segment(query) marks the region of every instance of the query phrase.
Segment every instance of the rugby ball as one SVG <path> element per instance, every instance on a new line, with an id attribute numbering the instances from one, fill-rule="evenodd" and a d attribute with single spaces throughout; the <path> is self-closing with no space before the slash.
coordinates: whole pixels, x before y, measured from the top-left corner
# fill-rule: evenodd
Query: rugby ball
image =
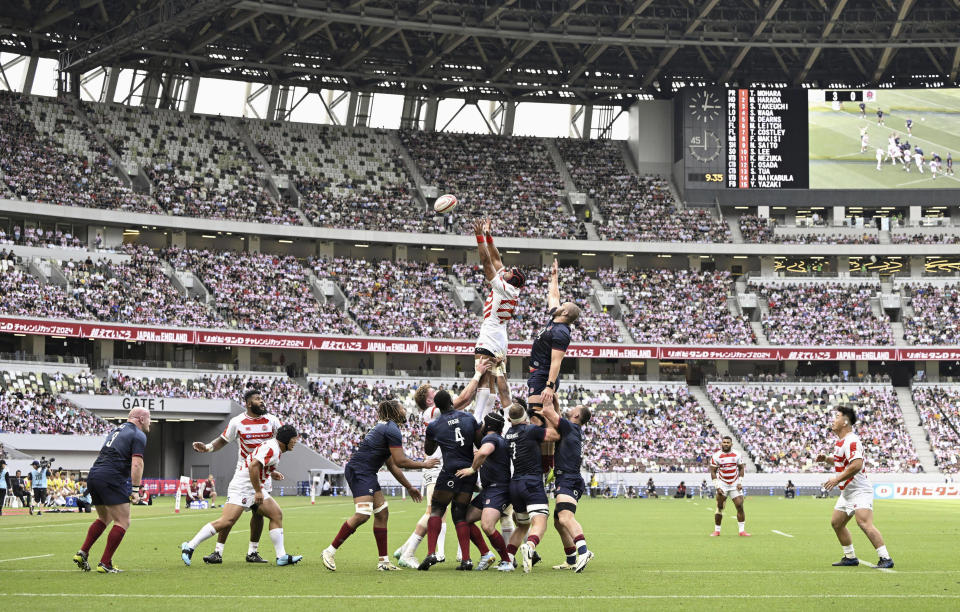
<path id="1" fill-rule="evenodd" d="M 444 214 L 455 208 L 458 202 L 456 196 L 449 194 L 445 194 L 436 199 L 434 205 L 435 213 Z"/>

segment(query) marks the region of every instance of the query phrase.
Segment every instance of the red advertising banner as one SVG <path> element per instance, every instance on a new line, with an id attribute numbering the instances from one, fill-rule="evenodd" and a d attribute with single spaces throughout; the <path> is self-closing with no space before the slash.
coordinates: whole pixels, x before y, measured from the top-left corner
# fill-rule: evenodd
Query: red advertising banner
<path id="1" fill-rule="evenodd" d="M 196 332 L 189 329 L 165 328 L 147 328 L 97 323 L 85 323 L 80 326 L 80 336 L 93 339 L 103 339 L 145 342 L 178 343 L 194 344 L 196 340 Z"/>
<path id="2" fill-rule="evenodd" d="M 166 495 L 171 495 L 176 493 L 179 485 L 179 479 L 143 479 L 142 482 L 146 491 L 153 495 L 161 494 Z"/>
<path id="3" fill-rule="evenodd" d="M 197 331 L 195 343 L 202 345 L 235 346 L 242 346 L 260 348 L 313 349 L 311 336 L 262 334 L 244 332 L 224 331 Z"/>
<path id="4" fill-rule="evenodd" d="M 823 348 L 781 348 L 778 353 L 781 360 L 831 361 L 838 360 L 893 361 L 898 359 L 898 351 L 894 348 L 863 348 L 845 349 Z"/>
<path id="5" fill-rule="evenodd" d="M 728 347 L 699 347 L 677 346 L 665 346 L 659 348 L 659 359 L 688 359 L 711 360 L 777 360 L 780 354 L 776 348 Z"/>
<path id="6" fill-rule="evenodd" d="M 935 349 L 929 348 L 916 348 L 898 349 L 898 354 L 899 360 L 904 361 L 934 360 L 935 361 L 960 361 L 960 347 L 955 348 L 939 348 Z"/>
<path id="7" fill-rule="evenodd" d="M 360 351 L 406 353 L 425 353 L 425 342 L 413 340 L 387 340 L 363 338 L 359 339 L 343 338 L 323 338 L 311 337 L 311 347 L 316 350 L 329 351 Z"/>
<path id="8" fill-rule="evenodd" d="M 25 319 L 6 317 L 0 317 L 0 332 L 7 333 L 15 333 L 31 335 L 51 335 L 56 336 L 79 337 L 81 334 L 80 324 L 74 323 Z"/>

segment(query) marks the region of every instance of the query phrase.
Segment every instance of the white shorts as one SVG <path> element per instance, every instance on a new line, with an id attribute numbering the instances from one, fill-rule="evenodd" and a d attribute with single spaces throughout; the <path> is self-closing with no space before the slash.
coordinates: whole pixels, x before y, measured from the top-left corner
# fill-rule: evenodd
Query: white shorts
<path id="1" fill-rule="evenodd" d="M 852 515 L 856 510 L 863 509 L 873 510 L 873 503 L 874 495 L 872 489 L 851 491 L 847 490 L 842 491 L 833 509 L 841 511 L 848 515 Z"/>
<path id="2" fill-rule="evenodd" d="M 441 470 L 434 468 L 423 472 L 423 480 L 425 487 L 429 487 L 433 485 L 436 481 L 439 475 Z"/>
<path id="3" fill-rule="evenodd" d="M 246 509 L 250 509 L 254 502 L 255 491 L 249 479 L 249 475 L 246 472 L 235 475 L 231 481 L 227 491 L 227 495 L 226 504 L 231 504 L 240 506 Z M 262 487 L 263 491 L 264 500 L 271 498 L 269 491 Z"/>
<path id="4" fill-rule="evenodd" d="M 728 484 L 721 481 L 720 487 L 716 490 L 724 495 L 728 499 L 733 499 L 744 495 L 743 491 L 738 489 L 736 484 Z"/>
<path id="5" fill-rule="evenodd" d="M 481 325 L 479 337 L 475 347 L 484 349 L 496 355 L 498 354 L 506 356 L 507 352 L 508 339 L 506 326 L 485 323 Z"/>

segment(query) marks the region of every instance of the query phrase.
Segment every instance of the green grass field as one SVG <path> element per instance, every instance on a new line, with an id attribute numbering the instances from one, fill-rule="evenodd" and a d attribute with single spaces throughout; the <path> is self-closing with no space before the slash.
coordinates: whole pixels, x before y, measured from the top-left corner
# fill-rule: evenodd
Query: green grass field
<path id="1" fill-rule="evenodd" d="M 829 104 L 811 102 L 809 108 L 810 188 L 872 189 L 887 188 L 912 188 L 917 189 L 960 188 L 960 171 L 954 176 L 941 176 L 932 181 L 926 166 L 921 176 L 913 166 L 910 173 L 887 163 L 877 172 L 875 152 L 877 146 L 886 150 L 888 137 L 892 131 L 906 136 L 905 120 L 913 119 L 913 136 L 907 137 L 912 145 L 920 144 L 927 162 L 934 151 L 943 158 L 945 169 L 947 152 L 952 152 L 955 161 L 960 161 L 960 90 L 877 90 L 877 102 L 867 104 L 866 119 L 861 119 L 857 103 L 845 103 L 841 111 L 833 110 Z M 859 131 L 864 124 L 868 127 L 869 148 L 860 154 Z M 876 112 L 878 105 L 885 112 L 885 126 L 878 126 Z"/>
<path id="2" fill-rule="evenodd" d="M 596 557 L 583 574 L 554 571 L 549 567 L 562 559 L 559 540 L 551 527 L 539 549 L 545 560 L 528 575 L 454 571 L 455 540 L 450 529 L 447 543 L 448 561 L 426 573 L 409 570 L 389 573 L 375 572 L 376 548 L 369 526 L 365 526 L 340 549 L 336 574 L 324 569 L 319 555 L 353 507 L 350 498 L 324 499 L 312 507 L 305 498 L 283 498 L 287 551 L 304 555 L 303 563 L 289 568 L 245 564 L 247 529 L 245 516 L 230 537 L 222 566 L 205 566 L 199 558 L 213 549 L 213 539 L 200 546 L 189 569 L 180 562 L 178 546 L 220 511 L 191 511 L 175 515 L 168 497 L 152 507 L 136 507 L 132 526 L 113 561 L 126 572 L 115 576 L 80 572 L 70 560 L 94 515 L 0 516 L 0 599 L 5 609 L 98 610 L 108 606 L 149 610 L 255 606 L 263 609 L 274 599 L 279 609 L 421 610 L 482 605 L 498 609 L 627 608 L 799 610 L 812 608 L 838 610 L 907 607 L 916 610 L 956 610 L 960 604 L 960 563 L 957 555 L 960 527 L 957 502 L 915 501 L 879 501 L 875 515 L 897 567 L 892 571 L 860 568 L 832 568 L 842 553 L 828 524 L 832 500 L 754 498 L 747 499 L 747 526 L 754 538 L 738 538 L 732 508 L 727 510 L 723 537 L 711 539 L 712 507 L 708 500 L 584 500 L 578 513 Z M 409 501 L 391 500 L 390 537 L 391 553 L 408 535 L 423 508 Z M 854 542 L 861 559 L 874 563 L 877 557 L 862 534 L 854 527 Z M 265 558 L 274 556 L 266 533 L 260 547 Z M 104 535 L 91 552 L 91 561 L 97 561 L 106 539 Z"/>

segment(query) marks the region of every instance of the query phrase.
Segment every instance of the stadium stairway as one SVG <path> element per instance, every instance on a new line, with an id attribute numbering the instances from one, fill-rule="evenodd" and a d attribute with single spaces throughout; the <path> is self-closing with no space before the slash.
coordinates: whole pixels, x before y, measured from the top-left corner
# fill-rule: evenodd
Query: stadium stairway
<path id="1" fill-rule="evenodd" d="M 422 189 L 425 182 L 414 159 L 402 142 L 396 130 L 387 130 L 387 136 L 403 163 L 413 181 L 416 188 L 413 190 L 419 203 L 426 207 L 427 203 L 422 193 Z"/>
<path id="2" fill-rule="evenodd" d="M 766 336 L 761 321 L 751 321 L 750 323 L 758 346 L 771 346 Z"/>
<path id="3" fill-rule="evenodd" d="M 730 229 L 732 241 L 735 243 L 745 243 L 740 229 L 739 216 L 735 214 L 725 215 L 724 220 Z"/>
<path id="4" fill-rule="evenodd" d="M 902 322 L 892 321 L 891 324 L 891 328 L 895 345 L 900 346 L 904 346 L 908 344 L 905 339 L 904 332 L 904 326 Z"/>
<path id="5" fill-rule="evenodd" d="M 689 389 L 691 394 L 697 401 L 704 410 L 704 412 L 723 437 L 729 435 L 733 440 L 733 449 L 743 457 L 746 465 L 745 472 L 757 472 L 757 469 L 751 457 L 745 450 L 736 435 L 730 429 L 710 399 L 703 386 L 690 386 Z"/>
<path id="6" fill-rule="evenodd" d="M 558 147 L 555 139 L 546 139 L 547 148 L 555 168 L 563 179 L 567 192 L 580 192 L 568 170 L 567 166 L 563 159 Z"/>
<path id="7" fill-rule="evenodd" d="M 73 109 L 76 116 L 85 124 L 88 129 L 88 138 L 94 139 L 96 143 L 102 147 L 111 158 L 113 171 L 122 179 L 124 183 L 139 192 L 143 194 L 142 188 L 146 187 L 149 193 L 150 182 L 136 184 L 135 186 L 133 179 L 126 171 L 122 163 L 122 157 L 113 147 L 106 138 L 103 137 L 103 132 L 92 120 L 81 106 L 80 103 L 71 96 L 65 96 L 58 98 Z"/>
<path id="8" fill-rule="evenodd" d="M 926 473 L 939 473 L 936 463 L 934 454 L 925 430 L 921 424 L 920 415 L 912 398 L 911 389 L 907 387 L 895 387 L 897 397 L 903 416 L 904 424 L 917 452 L 918 459 Z"/>
<path id="9" fill-rule="evenodd" d="M 242 122 L 230 117 L 224 117 L 225 122 L 244 145 L 254 161 L 261 165 L 263 170 L 259 173 L 262 181 L 267 192 L 272 196 L 275 201 L 279 202 L 283 202 L 283 197 L 277 184 L 274 180 L 275 170 L 267 159 L 259 150 L 249 133 L 245 128 Z M 303 213 L 297 209 L 298 216 L 304 225 L 310 225 Z"/>

